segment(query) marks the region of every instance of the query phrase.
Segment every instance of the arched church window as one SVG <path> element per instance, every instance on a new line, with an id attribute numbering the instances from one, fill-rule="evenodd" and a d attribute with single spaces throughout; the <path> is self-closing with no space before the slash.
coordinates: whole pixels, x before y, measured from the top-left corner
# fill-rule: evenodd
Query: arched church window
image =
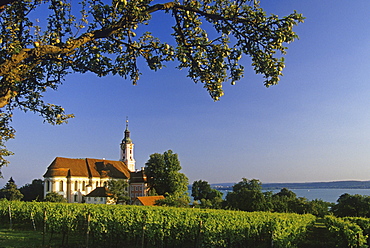
<path id="1" fill-rule="evenodd" d="M 48 179 L 46 182 L 46 192 L 49 192 L 50 190 L 50 182 Z"/>
<path id="2" fill-rule="evenodd" d="M 63 191 L 63 181 L 60 181 L 59 187 L 59 191 Z"/>
<path id="3" fill-rule="evenodd" d="M 75 185 L 74 190 L 77 191 L 78 189 L 78 181 L 75 181 Z"/>

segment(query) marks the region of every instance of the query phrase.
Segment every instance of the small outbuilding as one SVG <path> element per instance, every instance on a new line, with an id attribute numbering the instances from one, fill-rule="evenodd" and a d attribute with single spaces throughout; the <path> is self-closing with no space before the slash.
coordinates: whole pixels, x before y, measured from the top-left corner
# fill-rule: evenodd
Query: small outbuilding
<path id="1" fill-rule="evenodd" d="M 115 204 L 115 202 L 113 198 L 111 193 L 108 192 L 108 188 L 104 187 L 98 187 L 85 196 L 85 203 L 96 204 Z"/>

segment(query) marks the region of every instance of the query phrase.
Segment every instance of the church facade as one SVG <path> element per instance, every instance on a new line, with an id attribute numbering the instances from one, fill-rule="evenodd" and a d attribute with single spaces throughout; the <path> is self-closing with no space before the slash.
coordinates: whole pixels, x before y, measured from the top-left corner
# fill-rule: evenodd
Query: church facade
<path id="1" fill-rule="evenodd" d="M 120 145 L 120 161 L 88 158 L 80 159 L 57 157 L 54 160 L 48 167 L 44 177 L 44 196 L 51 192 L 56 192 L 66 198 L 69 203 L 79 203 L 86 202 L 85 195 L 94 195 L 98 194 L 102 187 L 108 187 L 108 180 L 125 180 L 129 186 L 127 190 L 132 202 L 136 197 L 147 196 L 148 192 L 144 167 L 140 170 L 136 170 L 134 156 L 134 145 L 130 137 L 130 132 L 128 129 L 128 121 L 126 121 L 126 128 L 124 133 L 124 137 Z"/>

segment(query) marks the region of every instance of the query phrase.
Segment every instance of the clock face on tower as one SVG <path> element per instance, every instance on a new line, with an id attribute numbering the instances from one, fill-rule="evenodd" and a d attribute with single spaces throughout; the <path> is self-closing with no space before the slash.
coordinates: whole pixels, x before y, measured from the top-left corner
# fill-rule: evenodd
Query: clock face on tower
<path id="1" fill-rule="evenodd" d="M 123 142 L 121 145 L 121 149 L 122 149 L 124 153 L 125 151 L 125 144 Z"/>

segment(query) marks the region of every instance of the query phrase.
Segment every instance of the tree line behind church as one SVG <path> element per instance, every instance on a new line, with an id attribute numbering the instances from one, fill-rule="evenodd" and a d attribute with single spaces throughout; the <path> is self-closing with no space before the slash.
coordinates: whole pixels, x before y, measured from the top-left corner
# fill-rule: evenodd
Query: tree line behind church
<path id="1" fill-rule="evenodd" d="M 211 187 L 207 181 L 200 180 L 194 181 L 191 187 L 191 191 L 192 201 L 189 195 L 188 190 L 189 181 L 185 174 L 180 172 L 182 168 L 177 154 L 170 150 L 161 153 L 155 153 L 151 155 L 145 165 L 145 170 L 149 191 L 149 195 L 164 195 L 165 199 L 156 201 L 156 205 L 162 206 L 181 207 L 187 207 L 211 209 L 223 209 L 249 211 L 249 212 L 256 211 L 281 212 L 302 214 L 309 213 L 319 216 L 323 216 L 332 213 L 341 217 L 345 216 L 370 217 L 370 197 L 366 196 L 345 194 L 339 197 L 337 204 L 330 203 L 317 199 L 310 201 L 303 197 L 299 197 L 292 191 L 286 188 L 282 188 L 279 192 L 274 194 L 270 191 L 263 191 L 261 182 L 256 179 L 249 180 L 244 178 L 233 186 L 233 190 L 229 192 L 223 198 L 223 193 Z M 0 191 L 0 200 L 17 201 L 35 201 L 66 202 L 65 198 L 56 192 L 48 193 L 44 199 L 43 180 L 39 179 L 35 179 L 30 183 L 18 188 L 13 178 L 10 178 L 6 185 Z M 112 180 L 108 184 L 109 190 L 117 202 L 129 203 L 129 198 L 126 190 L 128 186 L 127 182 L 120 182 Z"/>

